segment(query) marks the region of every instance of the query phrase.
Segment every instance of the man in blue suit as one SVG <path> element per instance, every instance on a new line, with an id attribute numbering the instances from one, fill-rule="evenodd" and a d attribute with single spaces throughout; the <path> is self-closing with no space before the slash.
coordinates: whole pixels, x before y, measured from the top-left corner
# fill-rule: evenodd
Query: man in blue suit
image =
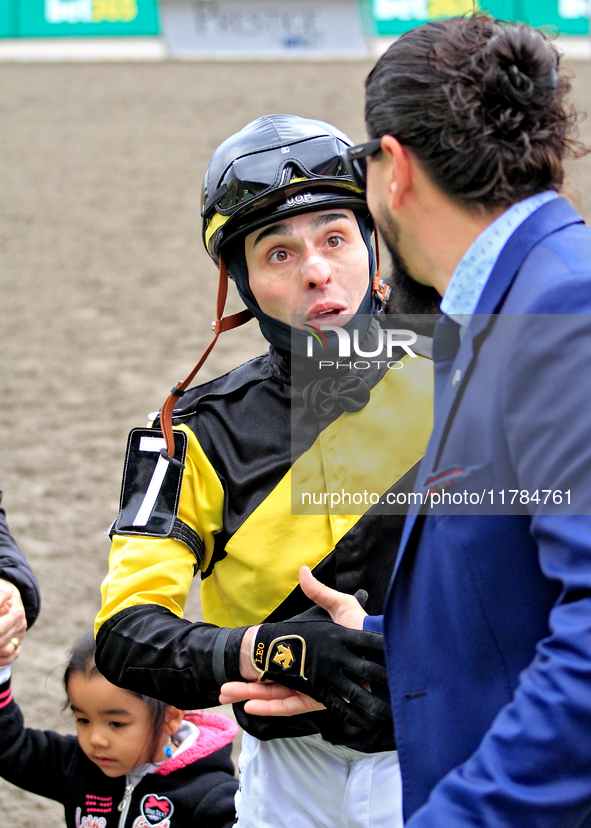
<path id="1" fill-rule="evenodd" d="M 391 699 L 403 781 L 404 815 L 409 828 L 570 828 L 591 826 L 591 419 L 589 408 L 591 345 L 591 232 L 561 196 L 564 159 L 584 152 L 571 135 L 575 119 L 565 99 L 569 86 L 554 46 L 539 32 L 477 16 L 429 23 L 402 36 L 379 61 L 367 80 L 366 120 L 370 141 L 350 153 L 359 174 L 367 173 L 368 204 L 396 262 L 399 287 L 406 298 L 419 299 L 433 287 L 443 297 L 434 346 L 436 379 L 435 426 L 417 481 L 422 503 L 411 507 L 382 618 L 366 617 L 350 598 L 333 593 L 304 575 L 302 586 L 344 624 L 384 632 Z"/>

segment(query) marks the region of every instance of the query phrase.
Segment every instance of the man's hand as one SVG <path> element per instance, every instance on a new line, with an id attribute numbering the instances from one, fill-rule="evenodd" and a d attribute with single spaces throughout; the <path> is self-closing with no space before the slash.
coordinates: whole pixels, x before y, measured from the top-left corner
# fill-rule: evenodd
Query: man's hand
<path id="1" fill-rule="evenodd" d="M 367 614 L 357 597 L 339 592 L 325 585 L 314 577 L 308 566 L 302 566 L 299 571 L 299 577 L 300 585 L 304 594 L 329 613 L 335 623 L 350 629 L 363 630 L 363 621 Z"/>
<path id="2" fill-rule="evenodd" d="M 303 694 L 273 682 L 262 683 L 256 682 L 229 682 L 222 685 L 219 699 L 221 704 L 235 703 L 240 701 L 247 700 L 244 709 L 246 713 L 261 716 L 292 716 L 324 709 L 324 705 Z"/>
<path id="3" fill-rule="evenodd" d="M 26 632 L 26 617 L 19 590 L 10 582 L 0 579 L 0 666 L 5 666 L 13 662 L 20 654 L 21 644 Z"/>
<path id="4" fill-rule="evenodd" d="M 300 585 L 304 594 L 329 613 L 334 622 L 350 629 L 363 630 L 363 620 L 366 615 L 359 600 L 354 596 L 338 592 L 326 586 L 314 577 L 308 566 L 302 566 L 299 571 L 299 577 Z M 255 680 L 260 672 L 255 669 L 251 657 L 252 641 L 259 627 L 251 627 L 246 632 L 242 640 L 240 650 L 240 673 L 245 680 Z M 248 697 L 241 697 L 240 701 Z M 260 683 L 255 686 L 260 688 Z"/>
<path id="5" fill-rule="evenodd" d="M 325 709 L 324 705 L 303 694 L 271 681 L 265 682 L 255 681 L 260 672 L 254 667 L 251 657 L 252 642 L 259 626 L 249 628 L 243 636 L 240 649 L 240 672 L 245 681 L 239 681 L 227 682 L 222 685 L 219 700 L 220 704 L 232 704 L 242 701 L 246 701 L 244 709 L 247 714 L 263 716 L 290 716 Z M 311 579 L 316 580 L 308 569 Z"/>
<path id="6" fill-rule="evenodd" d="M 234 682 L 223 685 L 220 701 L 226 703 L 250 699 L 244 711 L 257 715 L 297 715 L 328 706 L 359 726 L 365 726 L 374 718 L 388 718 L 390 713 L 388 704 L 370 692 L 368 681 L 385 684 L 385 668 L 363 657 L 362 650 L 379 654 L 381 650 L 381 637 L 368 633 L 356 635 L 339 631 L 318 608 L 329 611 L 336 625 L 362 631 L 365 613 L 357 597 L 340 593 L 325 586 L 312 575 L 308 567 L 301 567 L 300 583 L 305 595 L 318 602 L 318 607 L 285 622 L 249 629 L 243 638 L 240 657 L 241 673 L 245 679 L 253 678 L 253 659 L 258 668 L 259 679 L 266 678 L 265 684 Z M 279 689 L 270 676 L 292 691 Z M 308 690 L 316 696 L 316 701 L 306 694 Z"/>

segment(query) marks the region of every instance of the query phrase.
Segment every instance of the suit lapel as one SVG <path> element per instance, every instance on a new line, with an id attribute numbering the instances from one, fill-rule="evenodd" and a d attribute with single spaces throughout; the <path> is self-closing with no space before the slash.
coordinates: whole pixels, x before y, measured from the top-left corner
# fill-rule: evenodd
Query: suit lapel
<path id="1" fill-rule="evenodd" d="M 579 223 L 584 224 L 583 220 L 572 208 L 564 198 L 558 198 L 545 203 L 522 223 L 508 240 L 497 261 L 486 284 L 476 309 L 476 314 L 498 312 L 514 280 L 521 265 L 532 249 L 546 237 L 569 225 Z"/>
<path id="2" fill-rule="evenodd" d="M 435 468 L 444 443 L 447 431 L 480 343 L 485 338 L 493 320 L 493 314 L 501 312 L 502 305 L 511 287 L 523 262 L 533 248 L 547 236 L 566 226 L 584 222 L 563 198 L 557 198 L 545 203 L 520 225 L 506 243 L 490 275 L 476 309 L 459 348 L 437 407 L 437 416 L 425 454 L 418 471 L 416 489 L 420 488 L 424 480 Z M 420 504 L 410 506 L 403 531 L 394 572 L 394 579 L 421 509 Z"/>

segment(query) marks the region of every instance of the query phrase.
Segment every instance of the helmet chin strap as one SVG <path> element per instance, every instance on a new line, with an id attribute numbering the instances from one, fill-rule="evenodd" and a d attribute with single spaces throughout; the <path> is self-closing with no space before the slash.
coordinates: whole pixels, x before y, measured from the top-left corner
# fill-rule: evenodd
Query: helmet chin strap
<path id="1" fill-rule="evenodd" d="M 189 375 L 183 381 L 179 381 L 172 389 L 161 410 L 160 419 L 161 426 L 165 440 L 166 448 L 161 450 L 161 454 L 167 458 L 174 461 L 175 447 L 172 425 L 172 413 L 177 400 L 182 397 L 187 387 L 192 381 L 203 365 L 214 347 L 221 333 L 238 327 L 253 319 L 253 314 L 247 309 L 223 318 L 228 289 L 228 274 L 226 264 L 221 254 L 219 260 L 220 265 L 217 300 L 216 305 L 216 319 L 212 324 L 214 335 L 212 340 Z"/>
<path id="2" fill-rule="evenodd" d="M 377 229 L 374 235 L 375 243 L 376 265 L 376 272 L 372 280 L 372 290 L 378 313 L 383 312 L 385 306 L 391 294 L 391 288 L 382 280 L 380 270 L 381 266 L 380 253 L 380 247 Z"/>

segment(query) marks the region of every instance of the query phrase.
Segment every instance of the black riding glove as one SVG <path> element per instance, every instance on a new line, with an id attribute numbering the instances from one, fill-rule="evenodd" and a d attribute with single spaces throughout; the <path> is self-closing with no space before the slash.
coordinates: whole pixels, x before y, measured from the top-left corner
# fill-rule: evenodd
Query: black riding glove
<path id="1" fill-rule="evenodd" d="M 251 655 L 255 668 L 260 671 L 259 680 L 271 680 L 312 697 L 360 728 L 366 727 L 376 719 L 390 720 L 392 716 L 390 705 L 386 700 L 360 684 L 360 680 L 368 684 L 377 683 L 384 688 L 387 683 L 386 668 L 372 659 L 383 659 L 383 635 L 376 633 L 348 629 L 333 622 L 325 610 L 316 606 L 303 613 L 280 623 L 265 623 L 260 626 L 253 640 Z M 367 593 L 360 589 L 355 595 L 363 607 L 367 598 Z"/>

